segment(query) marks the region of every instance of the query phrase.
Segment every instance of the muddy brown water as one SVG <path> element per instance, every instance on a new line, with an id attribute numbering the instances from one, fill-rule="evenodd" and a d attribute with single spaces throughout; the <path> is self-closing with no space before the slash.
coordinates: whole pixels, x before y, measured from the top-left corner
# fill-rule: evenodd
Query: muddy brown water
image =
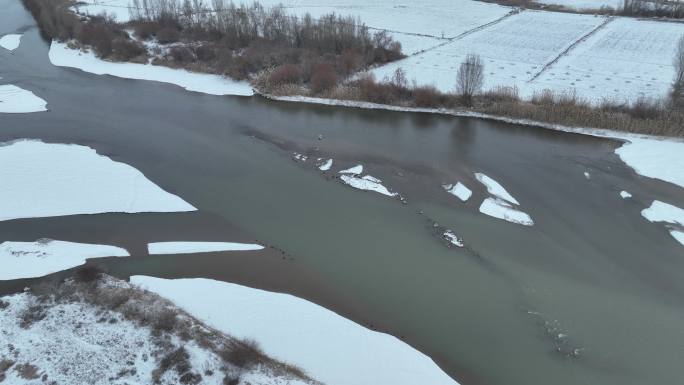
<path id="1" fill-rule="evenodd" d="M 0 114 L 0 142 L 24 138 L 86 145 L 115 160 L 132 165 L 165 190 L 178 195 L 200 209 L 194 213 L 81 215 L 52 218 L 32 218 L 0 222 L 0 241 L 30 241 L 45 237 L 71 241 L 113 244 L 128 248 L 133 257 L 96 260 L 118 277 L 141 274 L 165 277 L 208 277 L 293 294 L 314 301 L 360 323 L 398 336 L 433 358 L 448 373 L 463 384 L 524 385 L 536 384 L 669 385 L 684 383 L 680 365 L 684 352 L 684 250 L 662 226 L 645 221 L 639 213 L 655 198 L 684 208 L 684 189 L 637 175 L 614 154 L 617 141 L 482 120 L 267 101 L 259 97 L 217 97 L 184 91 L 172 85 L 92 75 L 77 70 L 52 66 L 47 59 L 48 44 L 40 39 L 32 20 L 14 0 L 0 0 L 0 33 L 26 30 L 21 46 L 13 54 L 0 50 L 0 84 L 11 83 L 29 90 L 48 101 L 49 112 L 29 114 Z M 486 217 L 477 211 L 487 191 L 472 176 L 482 171 L 506 187 L 536 223 L 531 228 Z M 270 247 L 263 251 L 164 256 L 148 256 L 145 243 L 166 240 L 257 241 Z M 405 197 L 407 203 L 343 186 L 333 175 L 317 171 L 312 158 L 334 158 L 333 171 L 359 164 Z M 468 249 L 447 248 L 431 229 L 434 221 L 457 232 L 466 242 Z M 461 181 L 475 192 L 466 204 L 445 193 L 440 184 Z M 46 280 L 0 281 L 0 291 L 7 293 Z M 307 164 L 292 161 L 293 151 L 311 155 Z M 635 197 L 623 201 L 618 193 L 627 189 Z M 56 279 L 71 273 L 64 272 L 45 279 Z"/>

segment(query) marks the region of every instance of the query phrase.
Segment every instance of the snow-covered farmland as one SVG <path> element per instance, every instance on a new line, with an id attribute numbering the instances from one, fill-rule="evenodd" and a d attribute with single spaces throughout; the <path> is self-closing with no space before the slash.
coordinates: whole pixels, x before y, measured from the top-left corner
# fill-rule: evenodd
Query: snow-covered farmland
<path id="1" fill-rule="evenodd" d="M 0 113 L 26 113 L 46 111 L 47 102 L 29 91 L 13 85 L 0 85 Z"/>
<path id="2" fill-rule="evenodd" d="M 203 242 L 181 241 L 173 241 L 171 242 L 156 242 L 148 244 L 148 250 L 149 254 L 177 254 L 200 253 L 210 252 L 231 251 L 261 250 L 265 248 L 261 245 L 229 242 Z"/>
<path id="3" fill-rule="evenodd" d="M 172 301 L 184 310 L 216 329 L 240 338 L 253 338 L 257 340 L 266 354 L 299 366 L 315 379 L 327 384 L 376 385 L 380 384 L 407 385 L 423 384 L 440 385 L 457 383 L 443 372 L 431 359 L 393 336 L 370 330 L 320 306 L 294 296 L 255 289 L 235 284 L 205 279 L 186 279 L 170 280 L 133 275 L 131 282 L 139 285 Z"/>
<path id="4" fill-rule="evenodd" d="M 0 180 L 2 184 L 0 191 L 0 221 L 20 218 L 43 217 L 111 212 L 168 212 L 191 211 L 197 210 L 182 199 L 163 190 L 149 180 L 139 171 L 128 165 L 113 161 L 109 158 L 98 154 L 91 148 L 79 145 L 51 144 L 35 141 L 24 140 L 7 143 L 0 145 Z"/>
<path id="5" fill-rule="evenodd" d="M 611 22 L 577 46 L 567 55 L 562 57 L 533 82 L 536 88 L 550 88 L 560 90 L 576 90 L 578 94 L 595 101 L 606 98 L 619 102 L 634 99 L 641 96 L 649 98 L 666 97 L 670 89 L 675 75 L 673 60 L 678 39 L 684 35 L 684 24 L 627 18 L 614 18 Z"/>
<path id="6" fill-rule="evenodd" d="M 102 245 L 77 243 L 44 239 L 33 242 L 6 242 L 0 243 L 0 264 L 2 268 L 0 272 L 0 280 L 9 280 L 25 278 L 39 277 L 81 265 L 89 258 L 110 257 L 122 257 L 130 255 L 126 250 L 118 247 Z"/>
<path id="7" fill-rule="evenodd" d="M 460 64 L 469 53 L 479 54 L 483 60 L 485 68 L 485 90 L 499 86 L 517 86 L 522 94 L 531 94 L 534 87 L 528 83 L 545 65 L 553 60 L 576 41 L 606 21 L 603 17 L 534 11 L 524 11 L 440 47 L 379 68 L 374 71 L 377 77 L 382 78 L 389 76 L 398 68 L 405 69 L 408 79 L 415 79 L 420 84 L 432 84 L 444 92 L 452 91 L 455 85 L 456 73 Z"/>
<path id="8" fill-rule="evenodd" d="M 64 43 L 53 41 L 49 51 L 49 58 L 52 64 L 57 66 L 77 68 L 83 71 L 100 75 L 110 75 L 123 78 L 154 81 L 173 84 L 177 85 L 187 90 L 214 95 L 235 95 L 248 96 L 253 95 L 253 90 L 247 81 L 236 81 L 222 76 L 192 72 L 182 69 L 175 69 L 147 64 L 110 62 L 97 58 L 93 52 L 83 52 L 77 49 L 71 49 Z"/>

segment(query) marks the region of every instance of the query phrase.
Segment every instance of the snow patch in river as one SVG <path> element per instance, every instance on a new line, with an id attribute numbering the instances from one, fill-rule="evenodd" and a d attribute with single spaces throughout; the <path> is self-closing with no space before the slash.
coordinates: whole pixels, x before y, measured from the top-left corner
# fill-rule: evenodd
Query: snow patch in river
<path id="1" fill-rule="evenodd" d="M 333 384 L 377 385 L 381 384 L 404 385 L 426 384 L 435 385 L 453 385 L 458 383 L 447 375 L 428 357 L 395 337 L 368 329 L 314 303 L 286 294 L 270 292 L 229 283 L 206 279 L 184 279 L 170 280 L 141 276 L 132 276 L 131 282 L 173 301 L 176 305 L 214 328 L 239 338 L 254 338 L 269 356 L 298 365 L 312 377 L 324 383 Z M 199 292 L 202 296 L 202 301 L 197 300 Z"/>
<path id="2" fill-rule="evenodd" d="M 624 199 L 631 198 L 632 196 L 632 194 L 624 190 L 619 193 L 622 198 Z"/>
<path id="3" fill-rule="evenodd" d="M 641 137 L 629 137 L 627 142 L 615 151 L 618 156 L 637 173 L 647 177 L 660 179 L 664 181 L 672 183 L 684 188 L 684 141 L 678 140 Z"/>
<path id="4" fill-rule="evenodd" d="M 34 94 L 30 91 L 21 88 L 10 84 L 0 85 L 0 113 L 26 113 L 46 111 L 47 102 Z"/>
<path id="5" fill-rule="evenodd" d="M 496 197 L 514 204 L 519 206 L 519 203 L 512 195 L 508 193 L 506 189 L 493 179 L 482 173 L 475 173 L 477 180 L 481 182 L 486 187 L 488 192 Z"/>
<path id="6" fill-rule="evenodd" d="M 333 164 L 333 159 L 328 159 L 318 167 L 320 171 L 326 171 L 330 170 Z M 323 159 L 319 159 L 320 162 Z"/>
<path id="7" fill-rule="evenodd" d="M 459 198 L 461 201 L 465 202 L 472 196 L 472 191 L 463 184 L 460 181 L 455 184 L 449 184 L 443 185 L 444 189 L 451 194 Z"/>
<path id="8" fill-rule="evenodd" d="M 92 51 L 86 52 L 69 48 L 66 43 L 52 41 L 49 52 L 49 58 L 52 64 L 57 66 L 78 68 L 83 71 L 99 75 L 110 75 L 123 78 L 154 81 L 175 84 L 187 90 L 213 95 L 233 95 L 250 96 L 254 94 L 253 90 L 248 82 L 232 80 L 228 78 L 216 75 L 191 72 L 183 69 L 175 69 L 147 64 L 116 62 L 110 62 L 97 58 Z"/>
<path id="9" fill-rule="evenodd" d="M 152 255 L 157 254 L 177 254 L 200 253 L 226 251 L 237 251 L 260 250 L 264 249 L 262 245 L 228 242 L 204 242 L 182 241 L 174 241 L 170 242 L 154 242 L 148 244 L 148 253 Z"/>
<path id="10" fill-rule="evenodd" d="M 668 226 L 668 230 L 673 237 L 684 246 L 684 209 L 660 201 L 654 200 L 649 208 L 644 209 L 641 213 L 645 218 L 651 222 L 665 222 L 673 226 Z"/>
<path id="11" fill-rule="evenodd" d="M 360 175 L 362 172 L 363 174 L 363 165 L 359 165 L 361 164 L 357 165 L 348 169 L 342 170 L 338 172 L 340 173 L 345 174 L 349 174 Z"/>
<path id="12" fill-rule="evenodd" d="M 19 47 L 22 34 L 8 34 L 1 37 L 0 38 L 0 47 L 1 47 L 7 50 L 12 51 Z"/>
<path id="13" fill-rule="evenodd" d="M 480 212 L 486 215 L 505 220 L 510 222 L 528 226 L 532 226 L 534 223 L 530 216 L 526 213 L 513 208 L 508 202 L 498 198 L 486 198 L 481 205 L 479 209 Z"/>
<path id="14" fill-rule="evenodd" d="M 0 144 L 0 180 L 2 184 L 0 191 L 0 221 L 13 219 L 113 212 L 135 213 L 140 212 L 176 212 L 195 211 L 195 208 L 177 196 L 166 192 L 150 181 L 138 170 L 126 164 L 113 161 L 109 158 L 98 154 L 94 149 L 85 146 L 64 144 L 52 144 L 31 140 L 23 140 Z"/>
<path id="15" fill-rule="evenodd" d="M 463 241 L 451 230 L 447 230 L 443 233 L 443 237 L 452 244 L 458 247 L 463 247 L 464 245 Z"/>
<path id="16" fill-rule="evenodd" d="M 293 155 L 293 159 L 297 161 L 304 162 L 306 162 L 308 158 L 308 156 L 300 153 L 294 152 Z"/>
<path id="17" fill-rule="evenodd" d="M 124 257 L 129 255 L 126 250 L 118 247 L 103 245 L 78 243 L 46 239 L 42 239 L 34 242 L 17 242 L 7 241 L 0 244 L 0 280 L 9 280 L 39 277 L 81 265 L 89 258 L 112 257 Z"/>
<path id="18" fill-rule="evenodd" d="M 362 177 L 347 175 L 342 175 L 340 178 L 344 183 L 354 188 L 362 190 L 373 191 L 390 197 L 394 197 L 398 195 L 397 193 L 389 191 L 383 184 L 382 186 L 381 180 L 372 176 L 368 175 Z"/>

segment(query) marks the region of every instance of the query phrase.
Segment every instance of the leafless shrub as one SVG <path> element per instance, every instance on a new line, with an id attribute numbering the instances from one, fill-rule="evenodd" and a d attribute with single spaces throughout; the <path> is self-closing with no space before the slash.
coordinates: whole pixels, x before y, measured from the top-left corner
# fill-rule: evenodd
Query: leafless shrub
<path id="1" fill-rule="evenodd" d="M 177 311 L 170 309 L 163 309 L 154 313 L 154 318 L 152 322 L 153 333 L 157 335 L 161 334 L 161 332 L 169 332 L 173 331 L 177 324 Z"/>
<path id="2" fill-rule="evenodd" d="M 516 102 L 520 101 L 518 89 L 516 86 L 511 87 L 505 86 L 498 86 L 493 89 L 486 91 L 482 96 L 485 101 L 489 103 Z"/>
<path id="3" fill-rule="evenodd" d="M 239 368 L 248 369 L 253 367 L 260 363 L 262 363 L 267 359 L 259 347 L 257 341 L 246 339 L 244 340 L 236 340 L 221 353 L 221 356 L 225 362 L 229 363 Z"/>
<path id="4" fill-rule="evenodd" d="M 286 84 L 295 84 L 301 82 L 301 70 L 297 65 L 293 64 L 284 64 L 277 67 L 270 73 L 269 78 L 269 83 L 273 86 L 280 86 Z"/>
<path id="5" fill-rule="evenodd" d="M 47 316 L 46 309 L 45 305 L 38 304 L 27 307 L 21 314 L 20 317 L 20 327 L 26 329 L 30 328 L 33 324 L 42 320 Z"/>
<path id="6" fill-rule="evenodd" d="M 168 370 L 174 370 L 181 376 L 187 373 L 189 373 L 192 368 L 189 359 L 190 357 L 187 351 L 183 346 L 168 353 L 160 360 L 159 365 L 152 373 L 153 381 L 156 383 L 160 383 L 161 378 Z"/>
<path id="7" fill-rule="evenodd" d="M 675 69 L 675 77 L 673 82 L 673 86 L 671 95 L 671 99 L 674 105 L 678 107 L 678 108 L 682 108 L 682 100 L 684 97 L 683 93 L 684 89 L 684 35 L 678 40 L 677 49 L 673 60 L 673 64 Z"/>
<path id="8" fill-rule="evenodd" d="M 159 43 L 163 44 L 167 44 L 174 43 L 179 41 L 181 34 L 177 28 L 170 26 L 161 29 L 156 33 L 156 37 Z"/>
<path id="9" fill-rule="evenodd" d="M 315 65 L 312 72 L 310 84 L 312 92 L 319 93 L 330 89 L 334 87 L 337 83 L 338 76 L 333 66 L 328 63 L 320 63 Z"/>
<path id="10" fill-rule="evenodd" d="M 6 309 L 9 305 L 9 303 L 4 301 L 0 299 L 0 310 L 2 310 Z"/>
<path id="11" fill-rule="evenodd" d="M 412 91 L 413 97 L 414 102 L 416 107 L 427 108 L 434 108 L 441 107 L 444 103 L 444 98 L 442 94 L 433 86 L 421 86 L 419 87 L 414 87 Z"/>
<path id="12" fill-rule="evenodd" d="M 22 379 L 31 380 L 37 379 L 40 377 L 38 373 L 40 368 L 28 363 L 23 364 L 15 365 L 14 369 Z"/>
<path id="13" fill-rule="evenodd" d="M 468 54 L 458 69 L 456 86 L 457 94 L 461 96 L 466 104 L 471 105 L 473 96 L 479 92 L 482 87 L 484 79 L 484 65 L 480 57 L 474 54 Z"/>

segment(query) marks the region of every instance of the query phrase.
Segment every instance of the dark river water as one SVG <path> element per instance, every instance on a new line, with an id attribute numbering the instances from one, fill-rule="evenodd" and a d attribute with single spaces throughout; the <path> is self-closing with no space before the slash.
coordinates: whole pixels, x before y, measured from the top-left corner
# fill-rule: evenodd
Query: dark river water
<path id="1" fill-rule="evenodd" d="M 133 257 L 96 260 L 118 277 L 141 274 L 165 277 L 208 277 L 293 294 L 314 301 L 360 323 L 396 335 L 433 358 L 448 373 L 464 385 L 531 385 L 535 384 L 668 385 L 684 384 L 684 250 L 661 225 L 648 222 L 639 213 L 656 198 L 684 208 L 684 191 L 674 185 L 638 176 L 613 153 L 618 141 L 481 120 L 420 114 L 362 110 L 270 101 L 257 97 L 218 97 L 188 92 L 172 85 L 92 75 L 73 69 L 53 67 L 47 59 L 49 45 L 40 37 L 32 19 L 15 0 L 0 0 L 0 35 L 19 30 L 25 31 L 21 46 L 12 53 L 0 49 L 0 84 L 16 84 L 47 100 L 49 112 L 26 114 L 0 114 L 0 141 L 28 138 L 86 145 L 115 160 L 132 165 L 165 190 L 178 195 L 199 209 L 194 213 L 85 215 L 0 221 L 0 241 L 30 241 L 44 237 L 71 241 L 113 244 L 128 248 Z M 293 151 L 335 160 L 334 170 L 358 164 L 404 196 L 407 204 L 373 193 L 351 189 L 309 163 L 293 162 Z M 477 211 L 487 191 L 472 177 L 480 171 L 502 183 L 535 221 L 529 228 L 484 216 Z M 265 251 L 165 256 L 147 256 L 145 243 L 164 240 L 257 241 L 269 246 Z M 467 249 L 447 248 L 433 230 L 433 220 L 453 230 L 466 241 Z M 462 181 L 475 192 L 465 205 L 442 189 L 441 184 Z M 9 292 L 41 280 L 0 282 L 0 291 Z M 617 195 L 623 189 L 635 196 L 625 201 Z"/>

